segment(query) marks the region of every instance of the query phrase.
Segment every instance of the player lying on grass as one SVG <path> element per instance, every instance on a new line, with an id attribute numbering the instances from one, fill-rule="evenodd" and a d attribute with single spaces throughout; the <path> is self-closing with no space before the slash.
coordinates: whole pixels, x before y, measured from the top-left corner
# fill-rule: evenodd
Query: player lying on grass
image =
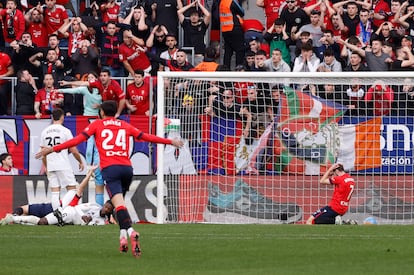
<path id="1" fill-rule="evenodd" d="M 13 223 L 18 224 L 41 225 L 51 225 L 55 224 L 62 225 L 68 224 L 81 225 L 104 225 L 107 217 L 113 213 L 114 207 L 110 201 L 106 202 L 103 207 L 96 203 L 84 203 L 78 204 L 83 192 L 86 187 L 93 172 L 98 166 L 94 166 L 89 171 L 77 189 L 76 193 L 71 200 L 68 200 L 67 195 L 71 195 L 67 193 L 62 200 L 63 205 L 53 212 L 50 204 L 39 204 L 24 206 L 22 208 L 22 214 L 24 214 L 26 208 L 28 212 L 33 212 L 34 215 L 20 216 L 8 214 L 0 222 L 3 225 Z M 69 203 L 64 204 L 64 201 L 69 201 Z M 40 218 L 39 215 L 45 215 Z"/>
<path id="2" fill-rule="evenodd" d="M 343 216 L 347 212 L 352 194 L 354 190 L 355 184 L 354 180 L 349 174 L 345 173 L 343 165 L 338 163 L 332 165 L 325 173 L 320 180 L 320 183 L 327 185 L 329 184 L 334 185 L 334 192 L 330 203 L 326 206 L 314 212 L 308 219 L 306 223 L 309 224 L 335 224 L 335 220 L 337 216 Z"/>

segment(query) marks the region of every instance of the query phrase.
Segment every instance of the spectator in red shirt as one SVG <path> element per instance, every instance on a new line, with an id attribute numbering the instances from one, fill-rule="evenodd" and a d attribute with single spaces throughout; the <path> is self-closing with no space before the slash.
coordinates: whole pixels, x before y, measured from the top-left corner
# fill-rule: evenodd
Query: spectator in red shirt
<path id="1" fill-rule="evenodd" d="M 72 17 L 69 21 L 61 26 L 58 30 L 59 34 L 63 36 L 66 39 L 68 39 L 68 56 L 71 57 L 76 51 L 80 46 L 81 41 L 85 39 L 85 33 L 87 30 L 87 28 L 80 17 Z"/>
<path id="2" fill-rule="evenodd" d="M 0 115 L 6 115 L 8 110 L 8 106 L 10 95 L 10 82 L 7 80 L 2 80 L 0 79 Z M 0 52 L 0 78 L 4 77 L 11 77 L 14 73 L 14 69 L 12 64 L 11 59 L 6 53 Z"/>
<path id="3" fill-rule="evenodd" d="M 313 224 L 335 224 L 336 216 L 343 216 L 348 210 L 350 200 L 355 187 L 355 183 L 353 178 L 349 174 L 345 173 L 344 168 L 342 164 L 333 164 L 325 173 L 320 180 L 320 184 L 334 185 L 334 192 L 331 200 L 327 206 L 323 207 L 312 214 L 308 219 L 306 223 L 310 225 Z"/>
<path id="4" fill-rule="evenodd" d="M 22 35 L 25 30 L 25 21 L 23 13 L 17 9 L 17 4 L 16 0 L 7 0 L 6 7 L 5 9 L 0 9 L 0 15 L 3 22 L 3 34 L 5 41 L 5 46 L 8 47 L 10 43 L 16 40 L 21 40 Z"/>
<path id="5" fill-rule="evenodd" d="M 151 65 L 150 61 L 146 55 L 146 48 L 144 48 L 144 43 L 143 39 L 137 38 L 139 37 L 134 36 L 130 30 L 125 30 L 123 34 L 123 43 L 119 47 L 119 59 L 123 64 L 126 70 L 129 72 L 130 76 L 133 76 L 135 70 L 143 70 L 144 72 L 149 74 L 151 70 Z"/>
<path id="6" fill-rule="evenodd" d="M 48 36 L 46 26 L 44 23 L 42 13 L 36 8 L 31 8 L 25 15 L 26 27 L 26 31 L 30 33 L 34 44 L 39 47 L 47 47 L 48 45 Z"/>
<path id="7" fill-rule="evenodd" d="M 386 85 L 381 81 L 377 81 L 374 85 L 370 87 L 365 95 L 365 100 L 367 104 L 368 110 L 368 115 L 373 115 L 378 116 L 387 115 L 390 113 L 393 101 L 394 101 L 394 91 L 390 87 Z"/>
<path id="8" fill-rule="evenodd" d="M 117 23 L 118 21 L 118 15 L 120 11 L 120 6 L 114 1 L 116 0 L 109 0 L 105 3 L 101 4 L 100 9 L 102 13 L 102 22 L 106 23 L 110 22 Z"/>
<path id="9" fill-rule="evenodd" d="M 169 69 L 171 71 L 191 71 L 195 70 L 192 64 L 187 61 L 187 55 L 185 51 L 181 49 L 178 49 L 176 53 L 176 59 L 171 59 L 171 60 L 158 57 L 150 53 L 149 54 L 152 60 L 153 60 L 163 65 Z"/>
<path id="10" fill-rule="evenodd" d="M 117 81 L 113 79 L 111 79 L 111 75 L 110 71 L 106 69 L 102 69 L 99 77 L 99 81 L 94 81 L 90 82 L 86 81 L 61 81 L 59 82 L 61 86 L 66 86 L 70 85 L 75 86 L 87 86 L 91 88 L 97 88 L 102 97 L 102 101 L 113 100 L 117 102 L 118 108 L 117 112 L 115 117 L 119 117 L 122 113 L 125 107 L 125 93 Z"/>
<path id="11" fill-rule="evenodd" d="M 47 32 L 49 34 L 55 33 L 56 34 L 58 33 L 58 29 L 64 24 L 69 22 L 69 20 L 67 12 L 64 6 L 56 4 L 56 0 L 45 0 L 46 5 L 44 7 L 43 5 L 43 10 L 41 11 L 44 17 L 44 21 L 46 26 Z"/>
<path id="12" fill-rule="evenodd" d="M 373 18 L 373 24 L 375 28 L 377 28 L 383 23 L 386 21 L 388 21 L 388 14 L 392 13 L 388 2 L 383 0 L 374 0 L 372 4 L 373 10 L 374 11 Z"/>
<path id="13" fill-rule="evenodd" d="M 134 82 L 127 85 L 126 105 L 131 115 L 144 115 L 149 116 L 151 112 L 152 107 L 150 104 L 150 77 L 144 78 L 144 70 L 136 70 L 134 73 Z"/>
<path id="14" fill-rule="evenodd" d="M 46 74 L 44 77 L 44 87 L 38 91 L 35 97 L 34 107 L 35 113 L 36 118 L 40 118 L 44 115 L 50 115 L 52 110 L 55 108 L 60 108 L 63 103 L 64 99 L 64 95 L 56 90 L 54 88 L 54 79 L 52 74 Z"/>
<path id="15" fill-rule="evenodd" d="M 264 9 L 264 11 L 266 18 L 266 30 L 270 28 L 273 24 L 276 19 L 278 19 L 281 11 L 281 9 L 282 5 L 286 2 L 283 0 L 256 0 L 256 5 Z"/>

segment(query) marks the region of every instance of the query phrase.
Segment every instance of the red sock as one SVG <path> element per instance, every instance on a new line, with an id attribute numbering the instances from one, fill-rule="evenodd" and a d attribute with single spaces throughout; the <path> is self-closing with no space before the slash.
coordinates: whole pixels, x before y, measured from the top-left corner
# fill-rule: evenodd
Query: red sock
<path id="1" fill-rule="evenodd" d="M 70 201 L 69 206 L 73 206 L 72 207 L 77 205 L 80 199 L 80 197 L 76 194 L 73 198 L 71 202 Z"/>

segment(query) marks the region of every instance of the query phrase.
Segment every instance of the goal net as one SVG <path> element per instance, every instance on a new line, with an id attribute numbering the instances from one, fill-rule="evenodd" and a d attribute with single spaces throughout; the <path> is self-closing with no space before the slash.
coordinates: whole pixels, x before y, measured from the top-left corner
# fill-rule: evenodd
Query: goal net
<path id="1" fill-rule="evenodd" d="M 157 145 L 157 223 L 304 223 L 313 212 L 329 204 L 335 187 L 319 184 L 320 177 L 334 163 L 342 163 L 347 171 L 355 180 L 356 186 L 349 204 L 349 210 L 341 220 L 355 220 L 361 225 L 367 217 L 373 217 L 381 224 L 413 224 L 414 197 L 413 190 L 413 157 L 414 73 L 396 72 L 338 73 L 312 73 L 218 72 L 210 73 L 188 72 L 163 72 L 158 74 L 157 97 L 157 134 L 182 138 L 186 145 L 180 149 L 169 146 Z"/>

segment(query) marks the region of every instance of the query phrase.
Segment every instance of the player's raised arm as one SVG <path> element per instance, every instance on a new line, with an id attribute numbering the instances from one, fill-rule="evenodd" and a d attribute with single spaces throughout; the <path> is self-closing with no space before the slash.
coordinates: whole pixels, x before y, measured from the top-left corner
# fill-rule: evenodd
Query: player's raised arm
<path id="1" fill-rule="evenodd" d="M 335 163 L 337 164 L 333 164 L 324 174 L 320 180 L 320 183 L 323 184 L 331 184 L 330 180 L 329 179 L 332 174 L 333 171 L 338 168 L 339 164 Z"/>

